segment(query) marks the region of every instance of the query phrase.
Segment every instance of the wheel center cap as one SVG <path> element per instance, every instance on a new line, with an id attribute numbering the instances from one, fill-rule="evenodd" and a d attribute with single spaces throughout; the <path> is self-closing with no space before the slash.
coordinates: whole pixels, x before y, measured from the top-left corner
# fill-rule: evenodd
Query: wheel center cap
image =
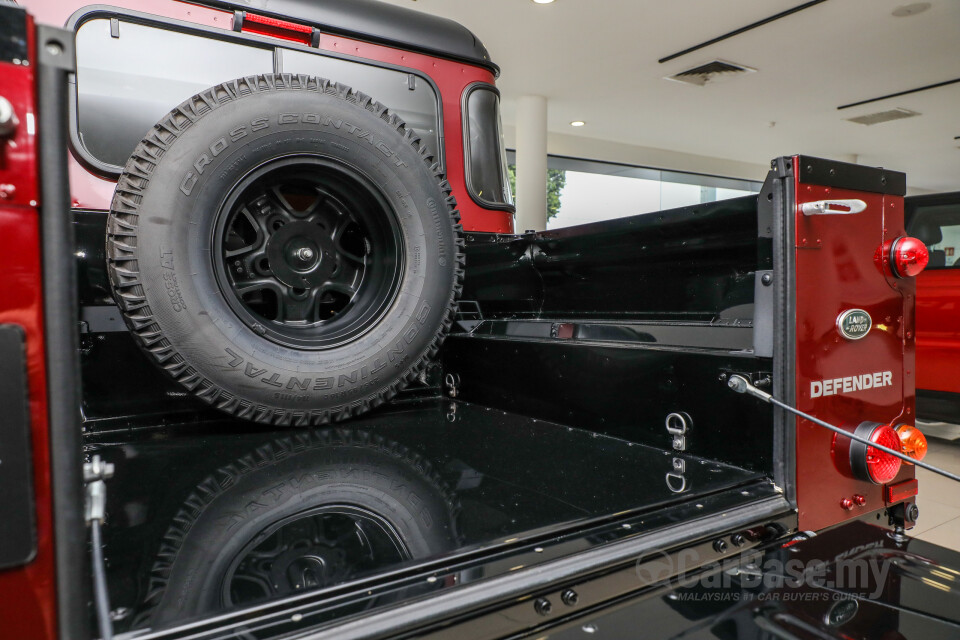
<path id="1" fill-rule="evenodd" d="M 337 261 L 332 241 L 326 228 L 318 224 L 304 221 L 298 221 L 286 224 L 273 233 L 267 243 L 266 249 L 271 271 L 280 281 L 289 286 L 300 289 L 306 289 L 320 285 L 327 281 L 336 269 Z"/>

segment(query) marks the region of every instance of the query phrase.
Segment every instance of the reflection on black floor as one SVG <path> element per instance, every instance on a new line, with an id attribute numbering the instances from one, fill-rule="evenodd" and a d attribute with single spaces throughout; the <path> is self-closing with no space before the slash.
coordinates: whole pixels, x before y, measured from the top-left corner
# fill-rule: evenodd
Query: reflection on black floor
<path id="1" fill-rule="evenodd" d="M 504 541 L 563 530 L 574 525 L 628 511 L 649 510 L 744 484 L 761 475 L 727 465 L 465 403 L 428 400 L 402 403 L 387 411 L 327 429 L 251 432 L 249 425 L 226 422 L 210 424 L 202 434 L 169 433 L 100 441 L 88 448 L 117 466 L 109 488 L 105 537 L 112 606 L 118 611 L 117 630 L 171 625 L 204 614 L 341 583 L 429 558 L 497 545 Z"/>

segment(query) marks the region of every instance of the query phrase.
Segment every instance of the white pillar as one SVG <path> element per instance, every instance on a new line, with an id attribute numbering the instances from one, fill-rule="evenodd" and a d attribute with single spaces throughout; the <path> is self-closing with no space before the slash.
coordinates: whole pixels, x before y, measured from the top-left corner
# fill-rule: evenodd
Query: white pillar
<path id="1" fill-rule="evenodd" d="M 542 96 L 523 96 L 518 99 L 517 110 L 516 143 L 516 197 L 518 206 L 515 225 L 516 232 L 521 233 L 527 230 L 544 230 L 546 226 L 547 207 L 546 188 L 547 164 L 547 99 Z"/>

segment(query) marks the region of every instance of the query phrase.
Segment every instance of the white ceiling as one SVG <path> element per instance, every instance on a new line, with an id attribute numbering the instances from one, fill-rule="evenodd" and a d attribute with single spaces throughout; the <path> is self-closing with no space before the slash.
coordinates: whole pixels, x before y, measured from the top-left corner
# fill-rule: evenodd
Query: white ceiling
<path id="1" fill-rule="evenodd" d="M 914 0 L 831 0 L 661 65 L 657 59 L 800 4 L 803 0 L 560 0 L 542 6 L 529 0 L 385 0 L 459 21 L 479 36 L 503 70 L 500 79 L 506 125 L 514 125 L 515 98 L 528 93 L 549 98 L 549 131 L 765 166 L 775 156 L 802 153 L 907 171 L 910 187 L 939 191 L 960 189 L 960 109 L 960 84 L 838 111 L 840 105 L 960 77 L 960 0 L 934 0 L 930 9 L 912 17 L 894 18 L 891 11 Z M 697 88 L 661 78 L 715 59 L 738 63 L 759 70 L 726 82 Z M 921 116 L 866 127 L 844 119 L 897 107 L 920 112 Z M 588 125 L 575 130 L 568 123 L 583 119 Z M 762 180 L 763 175 L 735 176 Z"/>

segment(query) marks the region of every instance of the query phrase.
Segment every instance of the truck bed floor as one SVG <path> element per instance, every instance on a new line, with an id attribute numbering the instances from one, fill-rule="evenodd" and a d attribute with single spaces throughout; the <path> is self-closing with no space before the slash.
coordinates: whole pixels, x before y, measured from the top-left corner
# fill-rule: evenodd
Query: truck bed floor
<path id="1" fill-rule="evenodd" d="M 461 551 L 491 548 L 513 540 L 556 533 L 630 513 L 654 511 L 754 482 L 763 475 L 721 463 L 472 404 L 438 399 L 422 399 L 395 403 L 391 408 L 331 429 L 374 434 L 409 449 L 430 463 L 459 502 L 458 531 Z M 235 464 L 265 446 L 274 446 L 279 439 L 296 438 L 297 430 L 257 431 L 248 423 L 222 421 L 176 430 L 99 434 L 87 449 L 116 464 L 116 472 L 108 487 L 106 546 L 113 606 L 135 611 L 141 608 L 155 559 L 169 525 L 199 484 L 225 466 Z M 683 460 L 682 486 L 675 476 L 668 485 L 667 474 L 675 471 L 675 459 Z"/>

